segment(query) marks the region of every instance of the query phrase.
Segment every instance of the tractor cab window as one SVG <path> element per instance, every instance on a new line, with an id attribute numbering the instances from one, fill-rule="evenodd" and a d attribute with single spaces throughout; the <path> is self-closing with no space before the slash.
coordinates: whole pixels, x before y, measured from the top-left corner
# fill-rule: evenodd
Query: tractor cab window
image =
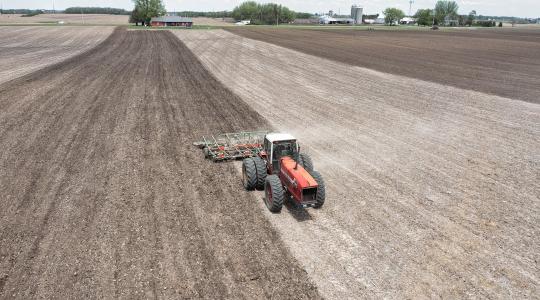
<path id="1" fill-rule="evenodd" d="M 273 146 L 272 161 L 273 166 L 275 170 L 279 170 L 279 162 L 282 157 L 289 156 L 294 158 L 297 152 L 297 148 L 296 141 L 282 141 L 278 142 L 274 142 Z"/>

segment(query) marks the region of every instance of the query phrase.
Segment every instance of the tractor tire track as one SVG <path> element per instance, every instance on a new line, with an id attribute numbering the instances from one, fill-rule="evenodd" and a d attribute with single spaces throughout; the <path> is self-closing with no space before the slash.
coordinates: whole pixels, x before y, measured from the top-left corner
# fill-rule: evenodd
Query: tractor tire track
<path id="1" fill-rule="evenodd" d="M 318 293 L 305 272 L 293 258 L 249 194 L 244 191 L 232 165 L 208 163 L 192 144 L 204 134 L 226 131 L 253 129 L 268 126 L 261 117 L 208 73 L 192 53 L 171 32 L 127 31 L 118 29 L 97 47 L 83 54 L 0 85 L 0 203 L 0 298 L 261 298 L 319 298 Z"/>

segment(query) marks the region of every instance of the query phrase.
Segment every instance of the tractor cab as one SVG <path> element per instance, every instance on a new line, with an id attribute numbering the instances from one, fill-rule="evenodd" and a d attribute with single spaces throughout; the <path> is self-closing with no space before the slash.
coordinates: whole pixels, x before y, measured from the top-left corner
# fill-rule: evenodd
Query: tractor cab
<path id="1" fill-rule="evenodd" d="M 292 135 L 284 133 L 270 133 L 265 135 L 264 142 L 264 153 L 272 171 L 280 169 L 280 164 L 281 158 L 286 157 L 290 157 L 294 159 L 298 156 L 299 151 L 299 147 L 295 139 Z"/>

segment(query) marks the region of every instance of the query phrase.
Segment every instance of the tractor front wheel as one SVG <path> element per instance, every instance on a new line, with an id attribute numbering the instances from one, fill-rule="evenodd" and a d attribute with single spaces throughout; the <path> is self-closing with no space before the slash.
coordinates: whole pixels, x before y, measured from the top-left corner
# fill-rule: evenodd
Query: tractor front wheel
<path id="1" fill-rule="evenodd" d="M 276 213 L 280 212 L 284 203 L 285 193 L 283 189 L 282 183 L 277 175 L 270 175 L 266 177 L 265 184 L 265 196 L 264 200 L 267 207 L 271 212 Z"/>
<path id="2" fill-rule="evenodd" d="M 257 172 L 255 163 L 253 159 L 254 158 L 247 158 L 243 160 L 242 171 L 242 181 L 244 186 L 246 190 L 251 191 L 255 189 L 257 185 Z"/>
<path id="3" fill-rule="evenodd" d="M 317 182 L 318 186 L 316 197 L 316 204 L 312 207 L 317 208 L 321 208 L 323 205 L 325 201 L 325 184 L 321 174 L 319 172 L 315 171 L 311 171 L 310 173 L 314 180 Z"/>

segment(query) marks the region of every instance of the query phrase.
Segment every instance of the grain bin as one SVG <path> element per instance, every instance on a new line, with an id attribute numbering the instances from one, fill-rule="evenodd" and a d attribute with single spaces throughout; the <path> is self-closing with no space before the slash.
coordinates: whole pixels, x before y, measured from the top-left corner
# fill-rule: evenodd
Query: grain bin
<path id="1" fill-rule="evenodd" d="M 354 21 L 354 24 L 362 24 L 363 8 L 357 5 L 353 5 L 351 8 L 351 17 Z"/>

